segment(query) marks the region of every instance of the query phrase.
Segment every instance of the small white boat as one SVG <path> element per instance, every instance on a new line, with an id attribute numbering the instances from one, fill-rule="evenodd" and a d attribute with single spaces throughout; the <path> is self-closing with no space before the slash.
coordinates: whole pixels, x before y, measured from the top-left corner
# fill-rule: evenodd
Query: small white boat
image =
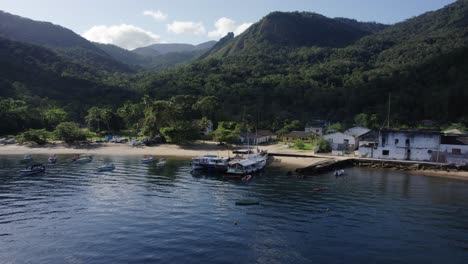
<path id="1" fill-rule="evenodd" d="M 166 164 L 167 160 L 164 158 L 160 158 L 162 159 L 159 159 L 158 164 L 157 162 L 156 166 L 164 166 Z"/>
<path id="2" fill-rule="evenodd" d="M 56 154 L 52 154 L 54 155 L 49 156 L 48 161 L 49 164 L 55 164 L 57 162 L 57 158 Z"/>
<path id="3" fill-rule="evenodd" d="M 24 176 L 30 175 L 34 175 L 42 173 L 45 173 L 45 166 L 42 164 L 36 164 L 34 165 L 28 167 L 28 168 L 21 170 L 20 169 L 20 174 Z"/>
<path id="4" fill-rule="evenodd" d="M 33 160 L 32 156 L 28 154 L 27 154 L 23 156 L 23 158 L 22 162 L 26 162 L 24 163 L 31 162 Z"/>
<path id="5" fill-rule="evenodd" d="M 112 171 L 116 168 L 115 167 L 113 163 L 108 163 L 104 164 L 104 165 L 97 168 L 98 171 L 101 172 L 108 171 Z"/>
<path id="6" fill-rule="evenodd" d="M 141 161 L 143 163 L 151 163 L 156 161 L 157 160 L 153 157 L 155 156 L 148 156 L 148 155 L 144 157 Z"/>
<path id="7" fill-rule="evenodd" d="M 335 176 L 341 176 L 346 172 L 342 169 L 340 170 L 335 170 L 334 175 Z"/>
<path id="8" fill-rule="evenodd" d="M 78 163 L 90 163 L 93 159 L 93 157 L 91 156 L 82 156 L 84 157 L 80 157 L 75 160 Z"/>

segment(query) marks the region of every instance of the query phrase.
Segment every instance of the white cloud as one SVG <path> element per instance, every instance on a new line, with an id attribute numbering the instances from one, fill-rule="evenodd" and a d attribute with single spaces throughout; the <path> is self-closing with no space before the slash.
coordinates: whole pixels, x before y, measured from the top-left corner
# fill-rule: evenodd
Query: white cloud
<path id="1" fill-rule="evenodd" d="M 227 33 L 232 32 L 236 35 L 238 35 L 245 31 L 246 29 L 252 25 L 252 23 L 245 23 L 239 24 L 235 21 L 231 19 L 224 17 L 220 17 L 215 23 L 215 30 L 213 31 L 208 32 L 208 36 L 212 38 L 219 38 L 225 36 Z"/>
<path id="2" fill-rule="evenodd" d="M 146 46 L 160 42 L 160 36 L 153 33 L 132 25 L 124 24 L 119 25 L 107 26 L 102 25 L 98 26 L 94 26 L 81 35 L 90 41 L 97 42 L 107 44 L 113 44 L 121 47 L 127 49 L 134 49 L 138 47 Z"/>
<path id="3" fill-rule="evenodd" d="M 145 10 L 143 13 L 143 15 L 152 17 L 153 19 L 158 20 L 166 20 L 168 17 L 168 15 L 159 10 Z"/>
<path id="4" fill-rule="evenodd" d="M 202 23 L 198 23 L 190 21 L 173 21 L 173 23 L 169 24 L 167 24 L 167 30 L 170 32 L 177 34 L 190 34 L 201 35 L 206 33 L 206 31 Z"/>

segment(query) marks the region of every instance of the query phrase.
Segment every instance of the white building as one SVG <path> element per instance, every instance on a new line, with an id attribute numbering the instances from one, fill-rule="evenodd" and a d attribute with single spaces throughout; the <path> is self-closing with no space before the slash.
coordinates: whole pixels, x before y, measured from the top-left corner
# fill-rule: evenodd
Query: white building
<path id="1" fill-rule="evenodd" d="M 360 136 L 365 134 L 369 132 L 370 130 L 370 129 L 363 127 L 356 126 L 358 127 L 354 127 L 350 128 L 343 132 L 344 134 L 352 136 L 356 138 L 360 137 Z"/>
<path id="2" fill-rule="evenodd" d="M 323 128 L 321 127 L 305 127 L 305 132 L 309 133 L 313 133 L 319 136 L 322 136 L 323 134 Z"/>
<path id="3" fill-rule="evenodd" d="M 432 155 L 439 151 L 440 143 L 440 136 L 439 132 L 421 131 L 406 131 L 382 130 L 379 134 L 379 143 L 377 147 L 367 146 L 361 146 L 359 149 L 359 156 L 363 157 L 381 159 L 409 160 L 420 161 L 435 161 Z"/>
<path id="4" fill-rule="evenodd" d="M 241 134 L 239 140 L 240 138 L 240 143 L 247 145 L 255 145 L 263 143 L 266 143 L 277 140 L 277 136 L 274 133 L 269 130 L 259 130 L 255 133 L 247 132 Z"/>
<path id="5" fill-rule="evenodd" d="M 330 142 L 331 147 L 333 151 L 354 151 L 354 150 L 356 146 L 356 141 L 354 137 L 340 132 L 335 132 L 337 133 L 334 133 L 323 136 L 324 139 Z M 341 153 L 335 153 L 338 154 L 343 154 Z"/>
<path id="6" fill-rule="evenodd" d="M 458 134 L 445 134 L 441 136 L 441 140 L 440 149 L 438 155 L 438 159 L 442 162 L 453 164 L 463 165 L 468 164 L 468 135 L 464 134 L 456 133 Z"/>

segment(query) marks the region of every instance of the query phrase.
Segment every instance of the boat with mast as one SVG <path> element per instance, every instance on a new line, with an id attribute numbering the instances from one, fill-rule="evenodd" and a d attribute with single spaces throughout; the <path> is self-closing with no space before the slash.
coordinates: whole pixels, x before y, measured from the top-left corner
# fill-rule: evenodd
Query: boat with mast
<path id="1" fill-rule="evenodd" d="M 246 150 L 240 150 L 236 151 L 237 155 L 230 161 L 228 165 L 227 172 L 230 175 L 236 175 L 240 176 L 254 173 L 262 170 L 266 167 L 268 155 L 266 151 L 260 151 L 257 145 L 257 139 L 255 142 L 256 149 L 250 149 L 250 141 L 251 140 L 247 139 L 248 149 Z"/>

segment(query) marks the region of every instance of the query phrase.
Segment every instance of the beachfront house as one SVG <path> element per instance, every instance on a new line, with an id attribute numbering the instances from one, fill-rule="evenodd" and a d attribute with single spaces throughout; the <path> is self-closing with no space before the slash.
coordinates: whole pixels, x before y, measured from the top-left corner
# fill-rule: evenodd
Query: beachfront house
<path id="1" fill-rule="evenodd" d="M 323 134 L 323 128 L 321 127 L 305 127 L 305 132 L 309 133 L 313 133 L 319 136 L 322 136 Z"/>
<path id="2" fill-rule="evenodd" d="M 441 142 L 439 152 L 436 154 L 439 161 L 451 164 L 468 165 L 468 134 L 463 133 L 459 131 L 449 131 L 449 134 L 447 131 L 441 134 Z"/>
<path id="3" fill-rule="evenodd" d="M 269 130 L 258 130 L 256 133 L 246 132 L 240 134 L 239 140 L 241 144 L 248 145 L 256 145 L 264 143 L 268 143 L 276 140 L 277 136 L 272 132 Z"/>
<path id="4" fill-rule="evenodd" d="M 407 130 L 381 130 L 379 133 L 379 139 L 378 146 L 365 146 L 361 145 L 359 149 L 359 156 L 363 157 L 381 159 L 403 160 L 426 161 L 436 161 L 433 157 L 437 158 L 437 155 L 433 155 L 439 151 L 440 143 L 440 133 L 435 131 Z"/>
<path id="5" fill-rule="evenodd" d="M 370 129 L 363 127 L 357 126 L 348 129 L 343 132 L 344 134 L 355 137 L 356 138 L 369 132 L 370 130 Z"/>
<path id="6" fill-rule="evenodd" d="M 321 136 L 323 135 L 323 131 L 325 127 L 327 124 L 327 122 L 323 120 L 315 120 L 308 122 L 305 127 L 305 132 L 309 133 L 313 133 L 319 136 Z"/>
<path id="7" fill-rule="evenodd" d="M 359 137 L 369 132 L 371 130 L 369 129 L 364 127 L 358 126 L 347 129 L 343 133 L 347 135 L 352 136 L 355 138 L 355 144 L 356 150 L 359 146 Z"/>
<path id="8" fill-rule="evenodd" d="M 337 155 L 342 155 L 346 152 L 354 151 L 356 144 L 355 138 L 352 136 L 339 132 L 334 133 L 326 135 L 322 137 L 329 142 L 332 149 L 332 154 Z"/>
<path id="9" fill-rule="evenodd" d="M 362 146 L 371 146 L 373 147 L 378 146 L 379 138 L 379 131 L 373 130 L 368 131 L 368 132 L 357 137 L 357 144 L 359 149 Z"/>
<path id="10" fill-rule="evenodd" d="M 283 141 L 291 142 L 292 141 L 301 140 L 305 141 L 313 139 L 312 138 L 311 133 L 303 131 L 292 131 L 288 133 L 283 135 L 282 138 Z"/>

